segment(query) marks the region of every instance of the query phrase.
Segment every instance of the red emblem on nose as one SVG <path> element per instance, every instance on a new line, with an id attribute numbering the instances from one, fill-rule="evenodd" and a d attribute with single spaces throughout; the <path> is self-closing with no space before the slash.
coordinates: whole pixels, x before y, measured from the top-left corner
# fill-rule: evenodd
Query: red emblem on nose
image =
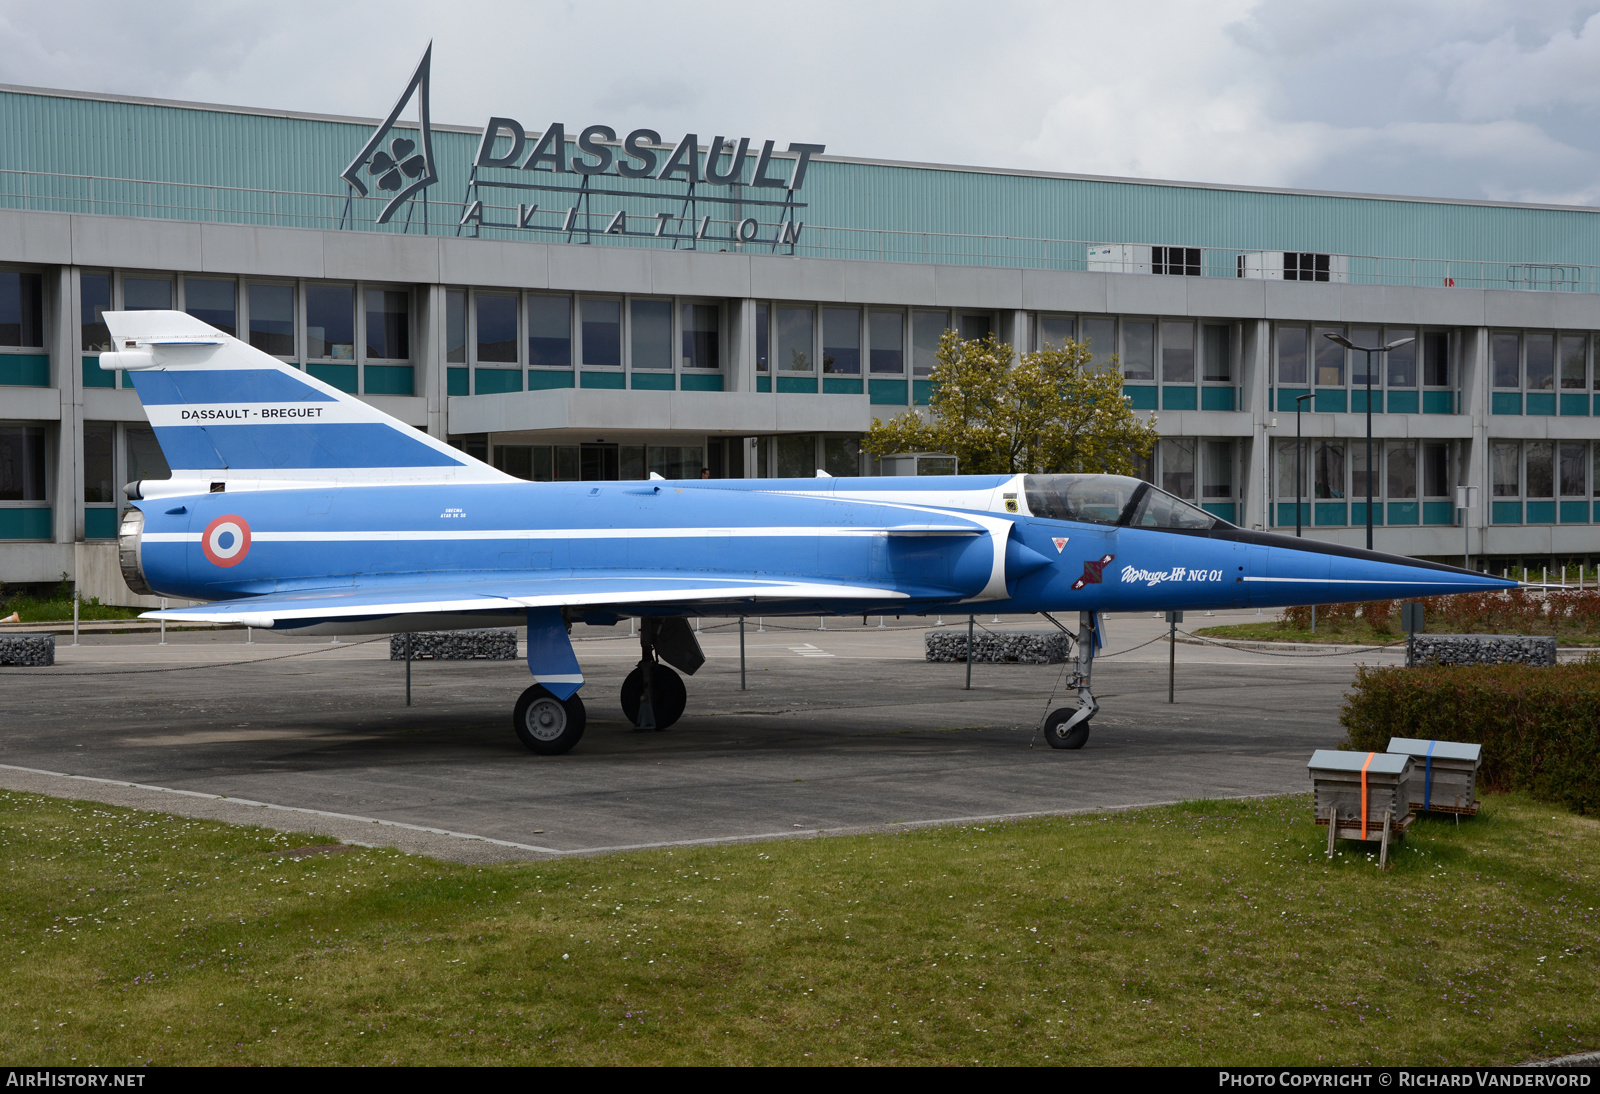
<path id="1" fill-rule="evenodd" d="M 251 530 L 245 519 L 236 515 L 224 515 L 213 520 L 202 533 L 201 548 L 207 560 L 219 567 L 231 567 L 243 561 L 248 553 L 251 542 Z"/>
<path id="2" fill-rule="evenodd" d="M 1075 591 L 1080 590 L 1088 584 L 1098 584 L 1102 582 L 1104 567 L 1115 559 L 1113 555 L 1108 554 L 1097 560 L 1085 560 L 1083 574 L 1070 588 Z"/>

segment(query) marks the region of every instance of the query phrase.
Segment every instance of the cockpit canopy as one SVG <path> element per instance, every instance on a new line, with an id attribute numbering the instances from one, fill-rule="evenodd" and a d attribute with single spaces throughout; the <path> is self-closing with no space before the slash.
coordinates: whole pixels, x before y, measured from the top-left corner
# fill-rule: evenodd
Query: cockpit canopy
<path id="1" fill-rule="evenodd" d="M 1230 526 L 1227 522 L 1136 478 L 1099 474 L 1024 475 L 1024 486 L 1029 510 L 1034 516 L 1052 520 L 1075 521 L 1113 526 L 1192 531 L 1200 531 Z"/>

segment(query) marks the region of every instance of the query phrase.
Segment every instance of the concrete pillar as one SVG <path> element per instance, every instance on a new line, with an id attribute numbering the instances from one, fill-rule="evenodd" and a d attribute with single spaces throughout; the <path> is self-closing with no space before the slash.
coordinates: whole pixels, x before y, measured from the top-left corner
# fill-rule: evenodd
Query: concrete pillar
<path id="1" fill-rule="evenodd" d="M 730 356 L 727 368 L 729 391 L 754 391 L 756 387 L 756 301 L 748 298 L 741 298 L 729 302 L 729 328 Z"/>
<path id="2" fill-rule="evenodd" d="M 446 295 L 443 286 L 432 284 L 421 287 L 418 293 L 418 311 L 417 350 L 414 363 L 417 387 L 416 393 L 426 399 L 427 431 L 431 436 L 443 439 L 447 434 L 446 315 L 445 311 Z"/>
<path id="3" fill-rule="evenodd" d="M 1269 403 L 1269 389 L 1271 377 L 1271 322 L 1266 320 L 1240 323 L 1241 337 L 1238 390 L 1241 410 L 1251 411 L 1253 427 L 1251 438 L 1241 442 L 1242 494 L 1241 526 L 1266 530 L 1270 526 L 1270 480 L 1272 431 L 1267 427 L 1275 415 Z"/>
<path id="4" fill-rule="evenodd" d="M 1476 511 L 1469 511 L 1466 517 L 1474 527 L 1474 554 L 1479 551 L 1492 511 L 1492 488 L 1488 438 L 1490 417 L 1489 329 L 1472 327 L 1462 332 L 1457 358 L 1459 411 L 1470 423 L 1470 440 L 1462 446 L 1467 460 L 1465 483 L 1478 485 L 1480 505 Z"/>
<path id="5" fill-rule="evenodd" d="M 82 446 L 83 406 L 81 375 L 81 327 L 74 320 L 78 313 L 77 280 L 72 266 L 62 266 L 44 277 L 46 304 L 46 346 L 60 399 L 60 417 L 56 434 L 56 460 L 55 487 L 52 499 L 53 538 L 56 543 L 69 544 L 82 540 L 84 535 Z"/>

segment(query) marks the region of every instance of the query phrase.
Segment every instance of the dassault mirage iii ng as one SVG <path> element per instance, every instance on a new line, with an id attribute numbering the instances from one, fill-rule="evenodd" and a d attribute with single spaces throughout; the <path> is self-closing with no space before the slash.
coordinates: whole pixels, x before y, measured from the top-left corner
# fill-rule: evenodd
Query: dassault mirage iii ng
<path id="1" fill-rule="evenodd" d="M 532 683 L 514 707 L 514 732 L 535 753 L 561 754 L 577 743 L 584 729 L 583 676 L 568 635 L 572 620 L 600 626 L 640 618 L 642 657 L 622 687 L 621 707 L 638 728 L 665 728 L 682 716 L 687 694 L 675 667 L 690 675 L 704 662 L 689 617 L 991 612 L 1041 614 L 1075 637 L 1077 705 L 1051 712 L 1043 729 L 1052 747 L 1080 748 L 1098 707 L 1089 685 L 1103 612 L 1260 607 L 1398 598 L 1507 588 L 1517 584 L 1454 567 L 1239 528 L 1135 478 L 1090 474 L 534 483 L 515 479 L 182 312 L 106 313 L 115 348 L 100 355 L 101 368 L 127 370 L 171 469 L 171 478 L 131 483 L 119 539 L 122 573 L 136 592 L 205 602 L 146 614 L 146 618 L 230 623 L 283 632 L 332 635 L 525 625 Z M 1077 612 L 1076 633 L 1054 619 L 1060 612 Z"/>

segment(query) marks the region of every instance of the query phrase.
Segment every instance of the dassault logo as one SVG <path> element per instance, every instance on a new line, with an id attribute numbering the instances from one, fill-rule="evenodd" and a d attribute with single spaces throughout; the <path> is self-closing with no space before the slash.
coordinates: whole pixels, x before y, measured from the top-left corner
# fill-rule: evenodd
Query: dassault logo
<path id="1" fill-rule="evenodd" d="M 341 176 L 358 195 L 365 197 L 369 195 L 368 181 L 372 182 L 378 190 L 394 194 L 375 220 L 378 224 L 387 223 L 404 202 L 438 180 L 431 129 L 429 84 L 432 46 L 431 41 L 405 89 L 389 114 Z M 420 144 L 409 136 L 393 136 L 386 148 L 382 146 L 397 124 L 401 113 L 415 93 L 418 104 Z"/>

